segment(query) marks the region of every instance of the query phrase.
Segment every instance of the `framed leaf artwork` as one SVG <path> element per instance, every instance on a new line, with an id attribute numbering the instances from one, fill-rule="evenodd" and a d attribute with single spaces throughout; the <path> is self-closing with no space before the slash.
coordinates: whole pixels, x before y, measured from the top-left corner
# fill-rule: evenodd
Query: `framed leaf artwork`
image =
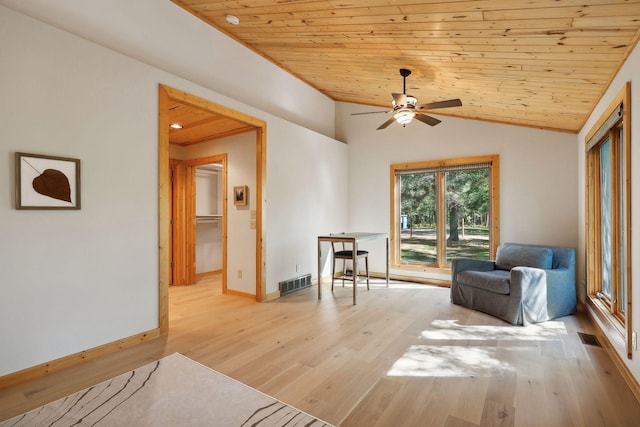
<path id="1" fill-rule="evenodd" d="M 16 209 L 45 209 L 62 210 L 66 209 L 77 210 L 81 208 L 80 197 L 80 161 L 79 159 L 15 152 L 15 167 Z"/>

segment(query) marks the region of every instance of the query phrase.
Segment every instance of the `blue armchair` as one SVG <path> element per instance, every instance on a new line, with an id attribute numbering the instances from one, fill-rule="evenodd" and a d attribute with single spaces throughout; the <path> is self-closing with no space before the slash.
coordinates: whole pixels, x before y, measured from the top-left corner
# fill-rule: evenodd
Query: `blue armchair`
<path id="1" fill-rule="evenodd" d="M 451 273 L 451 301 L 456 304 L 493 315 L 515 325 L 528 325 L 572 314 L 576 312 L 575 248 L 507 243 L 499 246 L 495 261 L 458 258 L 453 259 Z"/>

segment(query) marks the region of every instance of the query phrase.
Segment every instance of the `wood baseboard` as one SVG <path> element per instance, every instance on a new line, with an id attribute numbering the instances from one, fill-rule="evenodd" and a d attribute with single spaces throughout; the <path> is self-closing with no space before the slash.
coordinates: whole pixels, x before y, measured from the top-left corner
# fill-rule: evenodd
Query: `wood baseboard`
<path id="1" fill-rule="evenodd" d="M 442 287 L 450 287 L 452 281 L 447 280 L 409 276 L 404 275 L 390 274 L 389 276 L 390 280 L 395 280 L 416 283 L 432 285 Z M 369 275 L 374 278 L 384 279 L 387 275 L 384 273 L 374 272 L 370 272 Z M 331 276 L 330 274 L 326 276 L 323 276 L 323 280 L 330 280 Z M 367 274 L 359 269 L 361 278 Z M 313 280 L 313 284 L 317 285 L 317 280 Z M 342 274 L 339 272 L 335 274 Z M 334 276 L 337 278 L 340 276 Z"/>
<path id="2" fill-rule="evenodd" d="M 196 280 L 202 278 L 216 275 L 222 273 L 222 271 L 220 268 L 219 270 L 207 271 L 208 272 L 196 273 L 195 276 Z"/>
<path id="3" fill-rule="evenodd" d="M 604 342 L 603 348 L 605 349 L 611 358 L 614 364 L 618 369 L 622 376 L 634 395 L 637 401 L 640 402 L 640 384 L 628 368 L 622 357 L 620 355 L 616 350 L 614 345 L 600 322 L 597 315 L 588 304 L 584 304 L 581 302 L 579 306 L 582 309 L 587 313 L 592 322 L 599 331 L 599 335 L 603 338 Z"/>
<path id="4" fill-rule="evenodd" d="M 443 287 L 450 287 L 450 280 L 435 279 L 431 278 L 426 278 L 394 274 L 390 274 L 388 278 L 395 280 L 417 283 L 433 285 Z M 370 277 L 380 278 L 384 279 L 386 277 L 385 273 L 370 272 Z"/>
<path id="5" fill-rule="evenodd" d="M 10 386 L 22 383 L 26 381 L 44 376 L 98 357 L 124 349 L 146 341 L 154 339 L 160 336 L 159 329 L 155 329 L 139 334 L 70 355 L 48 362 L 28 368 L 0 377 L 0 389 Z"/>
<path id="6" fill-rule="evenodd" d="M 281 295 L 280 291 L 276 291 L 266 295 L 262 301 L 263 302 L 265 302 L 273 300 L 279 298 Z"/>
<path id="7" fill-rule="evenodd" d="M 225 294 L 229 295 L 233 295 L 242 297 L 249 298 L 255 300 L 256 300 L 256 295 L 244 292 L 233 290 L 227 288 Z"/>

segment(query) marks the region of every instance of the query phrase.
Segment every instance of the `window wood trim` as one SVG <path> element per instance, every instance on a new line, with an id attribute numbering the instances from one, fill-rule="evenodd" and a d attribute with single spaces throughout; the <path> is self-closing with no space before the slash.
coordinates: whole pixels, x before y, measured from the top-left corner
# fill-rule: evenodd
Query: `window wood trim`
<path id="1" fill-rule="evenodd" d="M 400 250 L 400 238 L 398 234 L 400 217 L 399 204 L 400 193 L 396 178 L 396 171 L 411 169 L 420 169 L 478 163 L 492 163 L 489 169 L 490 183 L 489 197 L 490 201 L 490 234 L 489 243 L 491 259 L 495 259 L 496 253 L 500 240 L 499 212 L 500 208 L 499 199 L 499 155 L 489 155 L 485 156 L 477 156 L 440 160 L 395 164 L 390 165 L 390 267 L 396 269 L 437 274 L 450 274 L 450 267 L 443 267 L 446 256 L 445 248 L 446 244 L 445 228 L 441 222 L 446 220 L 444 200 L 438 200 L 438 209 L 437 228 L 438 238 L 437 242 L 438 248 L 438 262 L 440 266 L 436 267 L 410 263 L 403 263 L 399 262 Z M 442 193 L 438 198 L 445 198 Z"/>
<path id="2" fill-rule="evenodd" d="M 447 220 L 446 197 L 446 190 L 444 191 L 437 191 L 437 198 L 436 232 L 437 260 L 438 266 L 442 266 L 446 265 L 446 232 Z M 445 188 L 445 173 L 438 173 L 436 177 L 437 181 L 436 188 Z M 438 267 L 441 268 L 446 270 L 446 267 Z"/>
<path id="3" fill-rule="evenodd" d="M 617 286 L 612 286 L 611 302 L 604 301 L 596 295 L 601 286 L 600 280 L 602 273 L 599 261 L 602 257 L 599 230 L 601 230 L 601 216 L 599 212 L 601 196 L 600 185 L 600 168 L 599 149 L 590 149 L 585 154 L 585 212 L 586 274 L 587 290 L 586 300 L 589 311 L 607 333 L 612 344 L 619 346 L 619 350 L 626 352 L 628 360 L 632 358 L 633 349 L 632 344 L 632 285 L 631 266 L 632 262 L 631 243 L 631 112 L 630 104 L 631 94 L 631 83 L 627 82 L 585 137 L 585 147 L 620 105 L 623 105 L 622 123 L 623 133 L 623 160 L 624 176 L 621 177 L 619 161 L 612 164 L 612 195 L 618 202 L 614 204 L 611 214 L 612 218 L 617 218 L 613 224 L 614 246 L 620 247 L 621 224 L 625 230 L 625 244 L 621 250 L 625 255 L 624 272 L 626 276 L 626 304 L 624 317 L 620 316 L 617 306 Z M 620 145 L 613 142 L 619 142 L 619 132 L 609 132 L 612 136 L 612 150 L 618 159 Z M 611 267 L 612 271 L 620 271 L 620 252 L 615 250 Z M 623 212 L 619 203 L 623 198 L 625 202 Z M 611 129 L 620 129 L 617 125 Z"/>

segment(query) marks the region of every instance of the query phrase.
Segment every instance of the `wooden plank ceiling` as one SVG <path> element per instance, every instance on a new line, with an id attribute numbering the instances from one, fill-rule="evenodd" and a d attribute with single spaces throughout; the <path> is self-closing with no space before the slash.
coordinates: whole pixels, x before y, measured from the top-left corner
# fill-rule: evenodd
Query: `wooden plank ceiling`
<path id="1" fill-rule="evenodd" d="M 460 97 L 464 106 L 429 113 L 578 133 L 609 83 L 638 40 L 640 25 L 640 0 L 361 0 L 249 0 L 227 1 L 197 0 L 171 0 L 177 4 L 319 90 L 334 100 L 386 108 L 391 106 L 391 92 L 402 92 L 402 78 L 397 70 L 408 67 L 413 73 L 407 80 L 407 92 L 417 98 L 419 104 Z M 227 13 L 239 17 L 239 25 L 232 25 L 225 20 Z"/>
<path id="2" fill-rule="evenodd" d="M 169 142 L 173 144 L 182 145 L 189 145 L 213 140 L 255 130 L 254 127 L 228 117 L 222 116 L 188 104 L 177 101 L 172 101 L 169 108 L 169 124 L 178 124 L 183 127 L 178 129 L 172 128 L 169 129 Z"/>

